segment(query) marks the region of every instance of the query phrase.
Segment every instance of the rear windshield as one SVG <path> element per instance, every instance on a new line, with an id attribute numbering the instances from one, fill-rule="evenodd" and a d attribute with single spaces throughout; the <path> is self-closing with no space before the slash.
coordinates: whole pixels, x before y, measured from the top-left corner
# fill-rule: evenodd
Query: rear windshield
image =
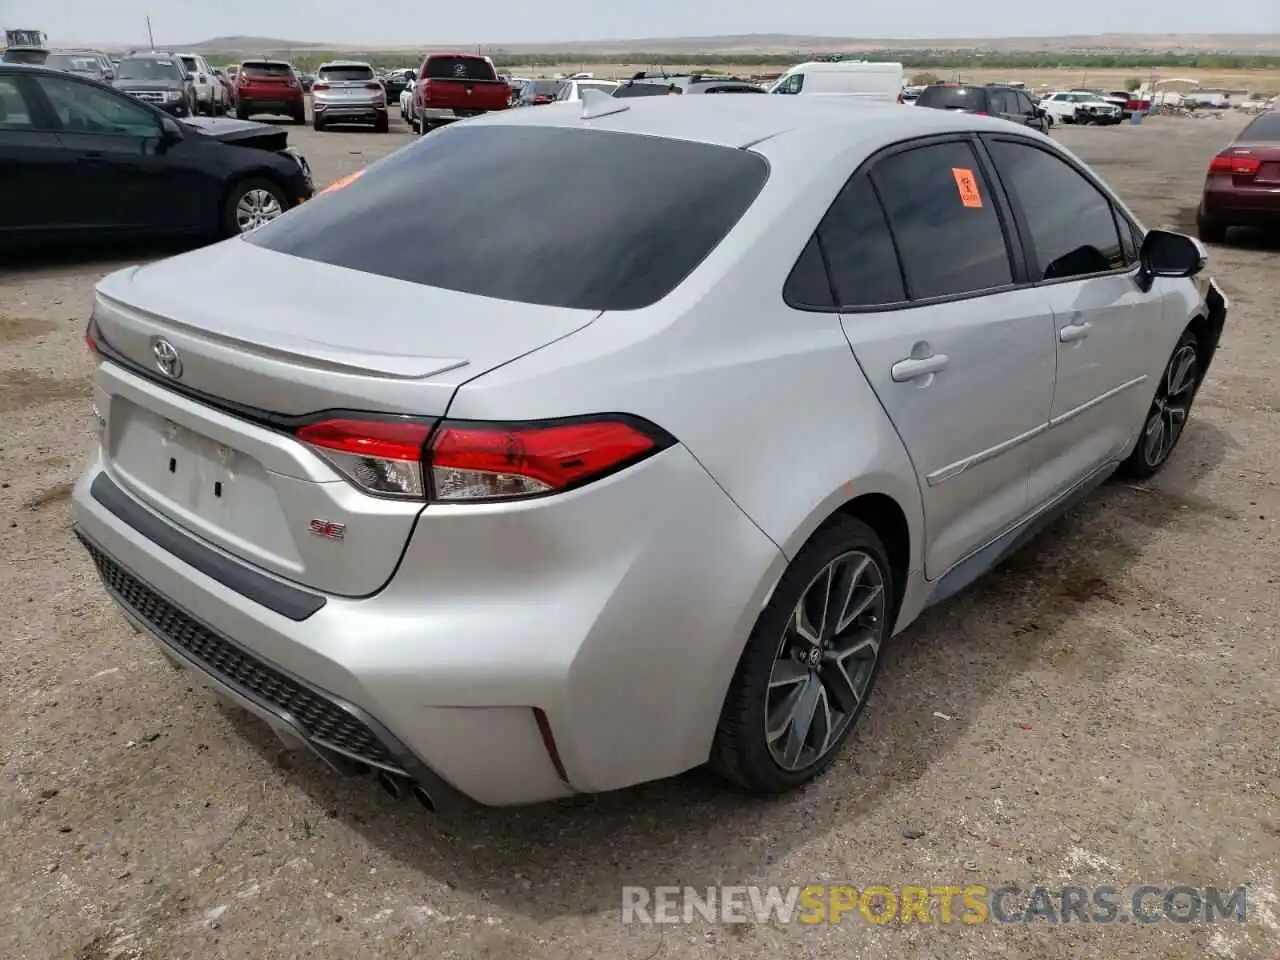
<path id="1" fill-rule="evenodd" d="M 197 71 L 197 63 L 195 57 L 185 57 L 185 56 L 180 59 L 188 71 L 193 73 Z"/>
<path id="2" fill-rule="evenodd" d="M 425 65 L 427 78 L 438 79 L 497 80 L 496 74 L 491 64 L 482 58 L 474 57 L 430 57 Z"/>
<path id="3" fill-rule="evenodd" d="M 245 241 L 282 253 L 404 281 L 517 302 L 589 310 L 642 309 L 666 296 L 714 249 L 750 206 L 768 178 L 768 166 L 760 155 L 744 150 L 619 132 L 510 124 L 470 126 L 463 125 L 434 132 L 378 162 L 346 187 L 321 196 L 246 236 Z"/>
<path id="4" fill-rule="evenodd" d="M 1260 115 L 1247 126 L 1237 138 L 1237 142 L 1280 142 L 1280 109 L 1274 109 Z"/>
<path id="5" fill-rule="evenodd" d="M 738 84 L 718 85 L 711 85 L 701 91 L 706 94 L 735 93 L 767 93 L 764 89 L 757 86 L 744 83 L 736 83 Z"/>
<path id="6" fill-rule="evenodd" d="M 317 72 L 316 79 L 334 82 L 360 82 L 374 79 L 374 72 L 370 66 L 335 66 L 322 68 Z"/>
<path id="7" fill-rule="evenodd" d="M 172 59 L 125 58 L 121 62 L 117 72 L 117 78 L 123 80 L 143 80 L 168 81 L 182 77 L 182 72 L 178 62 Z"/>
<path id="8" fill-rule="evenodd" d="M 564 82 L 560 80 L 551 79 L 541 80 L 528 81 L 522 90 L 528 95 L 549 96 L 555 95 L 561 88 Z"/>
<path id="9" fill-rule="evenodd" d="M 682 94 L 682 90 L 678 86 L 659 83 L 638 82 L 633 84 L 624 84 L 615 91 L 612 96 L 622 98 L 656 96 L 662 96 L 670 94 Z"/>
<path id="10" fill-rule="evenodd" d="M 983 110 L 986 106 L 986 89 L 981 87 L 948 86 L 934 85 L 925 88 L 920 94 L 916 105 L 949 109 Z"/>
<path id="11" fill-rule="evenodd" d="M 54 69 L 73 72 L 98 74 L 102 72 L 102 67 L 99 61 L 94 57 L 62 54 L 50 54 L 44 65 Z"/>
<path id="12" fill-rule="evenodd" d="M 294 75 L 291 65 L 287 63 L 245 62 L 239 67 L 239 72 L 250 77 L 279 77 L 286 78 Z"/>

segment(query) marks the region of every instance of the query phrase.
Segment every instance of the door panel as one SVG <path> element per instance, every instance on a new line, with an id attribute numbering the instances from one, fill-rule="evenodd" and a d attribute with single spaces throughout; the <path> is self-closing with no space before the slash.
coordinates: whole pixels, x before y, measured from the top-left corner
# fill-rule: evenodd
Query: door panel
<path id="1" fill-rule="evenodd" d="M 1121 457 L 1141 420 L 1152 389 L 1149 370 L 1150 344 L 1160 343 L 1163 311 L 1159 296 L 1143 292 L 1137 285 L 1133 243 L 1122 243 L 1115 208 L 1110 198 L 1085 175 L 1051 149 L 1024 141 L 994 138 L 987 143 L 993 161 L 1015 208 L 1022 234 L 1029 239 L 1028 268 L 1053 311 L 1057 372 L 1049 429 L 1035 445 L 1037 460 L 1030 477 L 1029 494 L 1033 508 L 1062 494 L 1106 462 Z"/>
<path id="2" fill-rule="evenodd" d="M 926 517 L 925 573 L 931 580 L 1020 520 L 1028 511 L 1027 479 L 1032 461 L 1033 442 L 1047 427 L 1054 381 L 1053 321 L 1041 291 L 1024 289 L 956 302 L 877 314 L 844 315 L 845 330 L 859 363 L 908 450 L 921 485 Z M 904 371 L 902 360 L 933 358 L 936 372 L 930 373 L 928 363 Z"/>
<path id="3" fill-rule="evenodd" d="M 0 193 L 4 194 L 0 207 L 0 234 L 15 235 L 28 230 L 66 227 L 69 210 L 65 197 L 73 179 L 73 167 L 51 127 L 53 122 L 31 94 L 30 88 L 16 77 L 0 77 Z"/>
<path id="4" fill-rule="evenodd" d="M 1035 505 L 1055 498 L 1106 462 L 1122 457 L 1151 399 L 1154 384 L 1143 360 L 1150 355 L 1149 344 L 1159 342 L 1163 314 L 1161 303 L 1139 290 L 1133 275 L 1122 274 L 1045 287 L 1044 291 L 1052 307 L 1057 340 L 1058 370 L 1049 431 L 1035 446 L 1038 457 L 1030 478 L 1030 498 Z"/>
<path id="5" fill-rule="evenodd" d="M 78 226 L 96 229 L 120 229 L 142 231 L 188 230 L 199 224 L 202 201 L 199 181 L 185 163 L 175 163 L 161 137 L 160 118 L 125 95 L 68 77 L 41 75 L 32 78 L 49 103 L 59 122 L 59 141 L 75 164 L 75 177 L 68 187 L 67 201 Z"/>

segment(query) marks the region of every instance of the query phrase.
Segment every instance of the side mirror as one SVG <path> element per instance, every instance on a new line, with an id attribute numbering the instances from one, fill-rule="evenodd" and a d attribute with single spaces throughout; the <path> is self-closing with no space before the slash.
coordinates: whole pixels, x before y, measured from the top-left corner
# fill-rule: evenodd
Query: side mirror
<path id="1" fill-rule="evenodd" d="M 1046 115 L 1046 111 L 1044 108 L 1036 106 L 1034 109 L 1035 118 L 1039 119 L 1043 119 Z"/>
<path id="2" fill-rule="evenodd" d="M 180 125 L 176 120 L 166 116 L 161 121 L 161 140 L 166 144 L 171 145 L 184 140 L 184 134 Z"/>
<path id="3" fill-rule="evenodd" d="M 1196 275 L 1202 271 L 1208 260 L 1208 254 L 1200 242 L 1184 234 L 1161 230 L 1150 230 L 1145 235 L 1139 255 L 1140 273 L 1143 289 L 1149 289 L 1151 279 L 1157 277 L 1188 278 Z"/>

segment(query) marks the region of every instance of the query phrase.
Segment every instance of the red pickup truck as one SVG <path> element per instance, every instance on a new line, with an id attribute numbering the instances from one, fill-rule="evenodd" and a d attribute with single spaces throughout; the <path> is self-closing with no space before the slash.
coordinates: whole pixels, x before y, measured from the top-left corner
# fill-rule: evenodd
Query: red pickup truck
<path id="1" fill-rule="evenodd" d="M 418 132 L 425 134 L 435 126 L 451 121 L 507 108 L 510 104 L 511 90 L 507 82 L 499 79 L 491 61 L 478 55 L 434 53 L 424 57 L 415 86 L 410 121 Z"/>

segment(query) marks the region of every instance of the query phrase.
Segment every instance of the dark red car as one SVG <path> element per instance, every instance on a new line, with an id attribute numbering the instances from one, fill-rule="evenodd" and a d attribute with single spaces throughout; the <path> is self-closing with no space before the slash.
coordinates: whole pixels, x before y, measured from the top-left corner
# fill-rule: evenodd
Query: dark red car
<path id="1" fill-rule="evenodd" d="M 1199 237 L 1205 242 L 1222 242 L 1230 226 L 1280 227 L 1280 109 L 1273 109 L 1256 117 L 1230 145 L 1213 158 L 1207 173 L 1197 219 Z"/>
<path id="2" fill-rule="evenodd" d="M 242 61 L 236 76 L 236 114 L 239 119 L 247 119 L 256 114 L 288 115 L 297 123 L 306 123 L 305 96 L 298 74 L 289 62 L 262 59 Z"/>

